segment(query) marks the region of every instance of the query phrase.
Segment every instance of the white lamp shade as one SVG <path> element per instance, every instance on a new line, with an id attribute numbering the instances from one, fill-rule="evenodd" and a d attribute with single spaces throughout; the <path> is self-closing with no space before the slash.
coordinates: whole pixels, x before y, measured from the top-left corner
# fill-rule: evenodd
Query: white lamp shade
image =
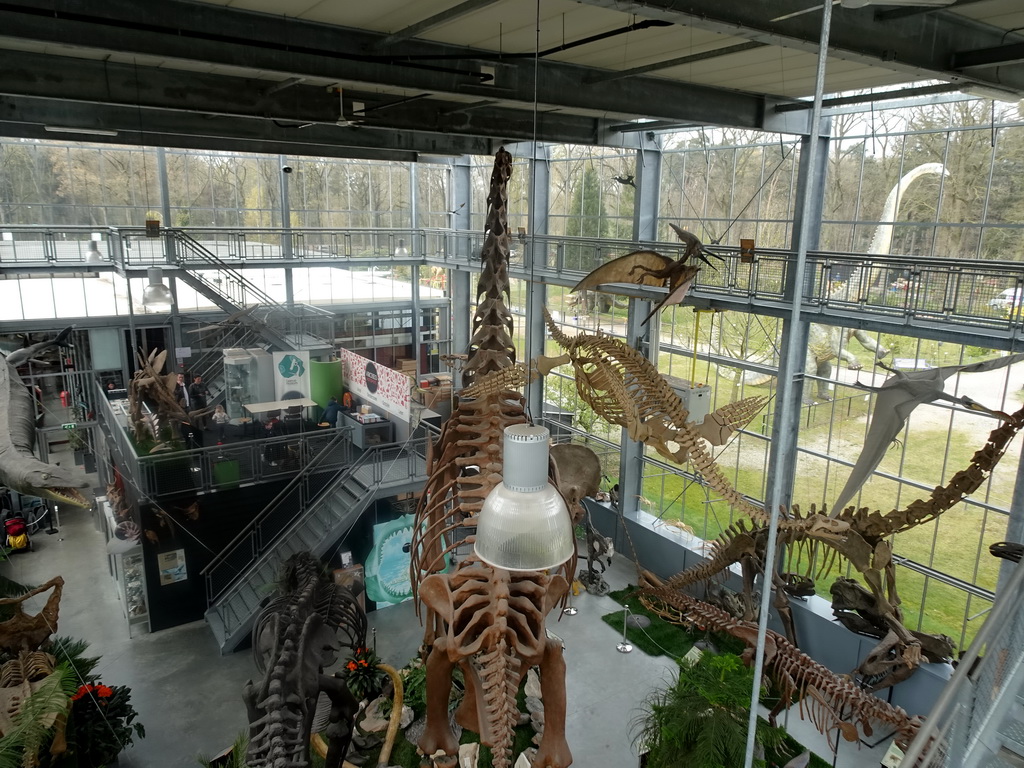
<path id="1" fill-rule="evenodd" d="M 162 283 L 162 271 L 158 268 L 151 268 L 147 270 L 147 276 L 150 282 L 145 288 L 143 293 L 142 302 L 144 306 L 152 308 L 169 307 L 173 305 L 173 298 L 168 287 Z"/>
<path id="2" fill-rule="evenodd" d="M 408 249 L 405 244 L 404 239 L 400 239 L 396 248 L 393 255 L 397 258 L 408 258 L 410 254 Z"/>
<path id="3" fill-rule="evenodd" d="M 516 425 L 506 428 L 504 435 L 504 480 L 488 494 L 480 511 L 475 544 L 475 554 L 484 562 L 495 567 L 515 571 L 532 571 L 556 568 L 572 557 L 575 547 L 571 519 L 563 498 L 547 481 L 549 432 L 546 428 L 527 425 Z"/>

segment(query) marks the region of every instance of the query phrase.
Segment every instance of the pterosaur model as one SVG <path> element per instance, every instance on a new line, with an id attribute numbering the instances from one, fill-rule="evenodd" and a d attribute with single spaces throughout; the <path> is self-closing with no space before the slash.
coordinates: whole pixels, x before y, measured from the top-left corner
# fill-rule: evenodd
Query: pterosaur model
<path id="1" fill-rule="evenodd" d="M 711 266 L 706 253 L 721 258 L 707 250 L 696 236 L 674 225 L 670 225 L 686 246 L 682 257 L 674 259 L 652 250 L 639 250 L 610 261 L 594 270 L 581 280 L 571 291 L 593 290 L 602 285 L 613 283 L 629 283 L 652 286 L 668 286 L 669 294 L 651 310 L 643 323 L 665 306 L 682 303 L 700 269 L 689 261 L 696 258 Z"/>
<path id="2" fill-rule="evenodd" d="M 969 398 L 950 395 L 943 391 L 946 379 L 955 374 L 996 370 L 1024 360 L 1024 352 L 966 365 L 947 366 L 904 372 L 878 362 L 879 366 L 893 374 L 879 388 L 859 386 L 877 392 L 875 407 L 862 451 L 832 509 L 832 516 L 837 515 L 855 495 L 881 461 L 888 447 L 899 434 L 914 409 L 923 403 L 941 400 L 962 404 L 974 410 L 990 411 Z M 1006 418 L 1005 414 L 994 414 Z"/>

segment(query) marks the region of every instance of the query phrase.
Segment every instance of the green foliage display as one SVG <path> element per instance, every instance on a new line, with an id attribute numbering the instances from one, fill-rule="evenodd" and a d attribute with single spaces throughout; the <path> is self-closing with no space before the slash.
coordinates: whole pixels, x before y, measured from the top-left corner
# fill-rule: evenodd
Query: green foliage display
<path id="1" fill-rule="evenodd" d="M 693 665 L 680 664 L 677 679 L 650 695 L 643 712 L 634 723 L 638 743 L 648 750 L 647 768 L 721 768 L 743 764 L 748 723 L 750 694 L 753 682 L 753 671 L 744 666 L 739 657 L 731 654 L 713 655 L 705 654 Z M 775 748 L 782 742 L 782 731 L 759 722 L 755 739 L 764 748 Z M 756 765 L 765 765 L 764 761 L 755 761 Z"/>

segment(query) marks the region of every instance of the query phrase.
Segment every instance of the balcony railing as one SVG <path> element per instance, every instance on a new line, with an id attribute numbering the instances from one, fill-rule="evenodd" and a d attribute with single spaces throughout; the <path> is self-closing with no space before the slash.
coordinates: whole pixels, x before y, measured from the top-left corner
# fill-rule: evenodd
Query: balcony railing
<path id="1" fill-rule="evenodd" d="M 983 328 L 998 332 L 1019 333 L 1024 323 L 1022 303 L 1000 301 L 1008 289 L 1024 289 L 1024 270 L 1019 263 L 946 258 L 925 263 L 914 257 L 828 252 L 810 252 L 801 296 L 810 314 L 838 318 L 871 315 L 897 324 L 938 323 Z M 187 234 L 213 255 L 209 269 L 224 265 L 308 266 L 316 264 L 382 266 L 402 264 L 424 264 L 463 269 L 476 267 L 484 237 L 481 233 L 439 229 L 251 229 L 188 229 Z M 595 266 L 634 250 L 648 247 L 676 259 L 683 254 L 682 243 L 640 242 L 545 236 L 512 238 L 510 266 L 513 276 L 570 287 Z M 745 261 L 735 248 L 720 247 L 723 261 L 700 271 L 694 289 L 695 296 L 747 303 L 752 309 L 778 307 L 787 302 L 787 279 L 796 255 L 788 250 L 761 249 Z M 86 244 L 95 228 L 7 227 L 0 248 L 0 269 L 85 267 Z M 164 230 L 164 237 L 150 238 L 142 228 L 104 228 L 99 251 L 122 269 L 139 269 L 156 264 L 170 264 L 167 249 L 177 230 Z M 190 269 L 203 269 L 202 257 L 193 254 L 189 261 Z M 410 256 L 395 255 L 402 240 Z M 661 295 L 651 288 L 650 298 Z M 290 238 L 290 251 L 283 245 Z"/>

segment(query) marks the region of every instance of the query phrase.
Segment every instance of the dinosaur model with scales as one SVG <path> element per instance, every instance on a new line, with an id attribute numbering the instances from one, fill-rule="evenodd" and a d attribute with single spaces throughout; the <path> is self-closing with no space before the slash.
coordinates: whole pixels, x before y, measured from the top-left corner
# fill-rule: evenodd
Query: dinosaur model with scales
<path id="1" fill-rule="evenodd" d="M 37 497 L 60 503 L 89 508 L 92 504 L 79 489 L 89 486 L 85 477 L 61 467 L 40 461 L 34 454 L 36 432 L 35 404 L 29 390 L 22 382 L 14 365 L 7 358 L 0 363 L 0 484 L 25 495 Z"/>

